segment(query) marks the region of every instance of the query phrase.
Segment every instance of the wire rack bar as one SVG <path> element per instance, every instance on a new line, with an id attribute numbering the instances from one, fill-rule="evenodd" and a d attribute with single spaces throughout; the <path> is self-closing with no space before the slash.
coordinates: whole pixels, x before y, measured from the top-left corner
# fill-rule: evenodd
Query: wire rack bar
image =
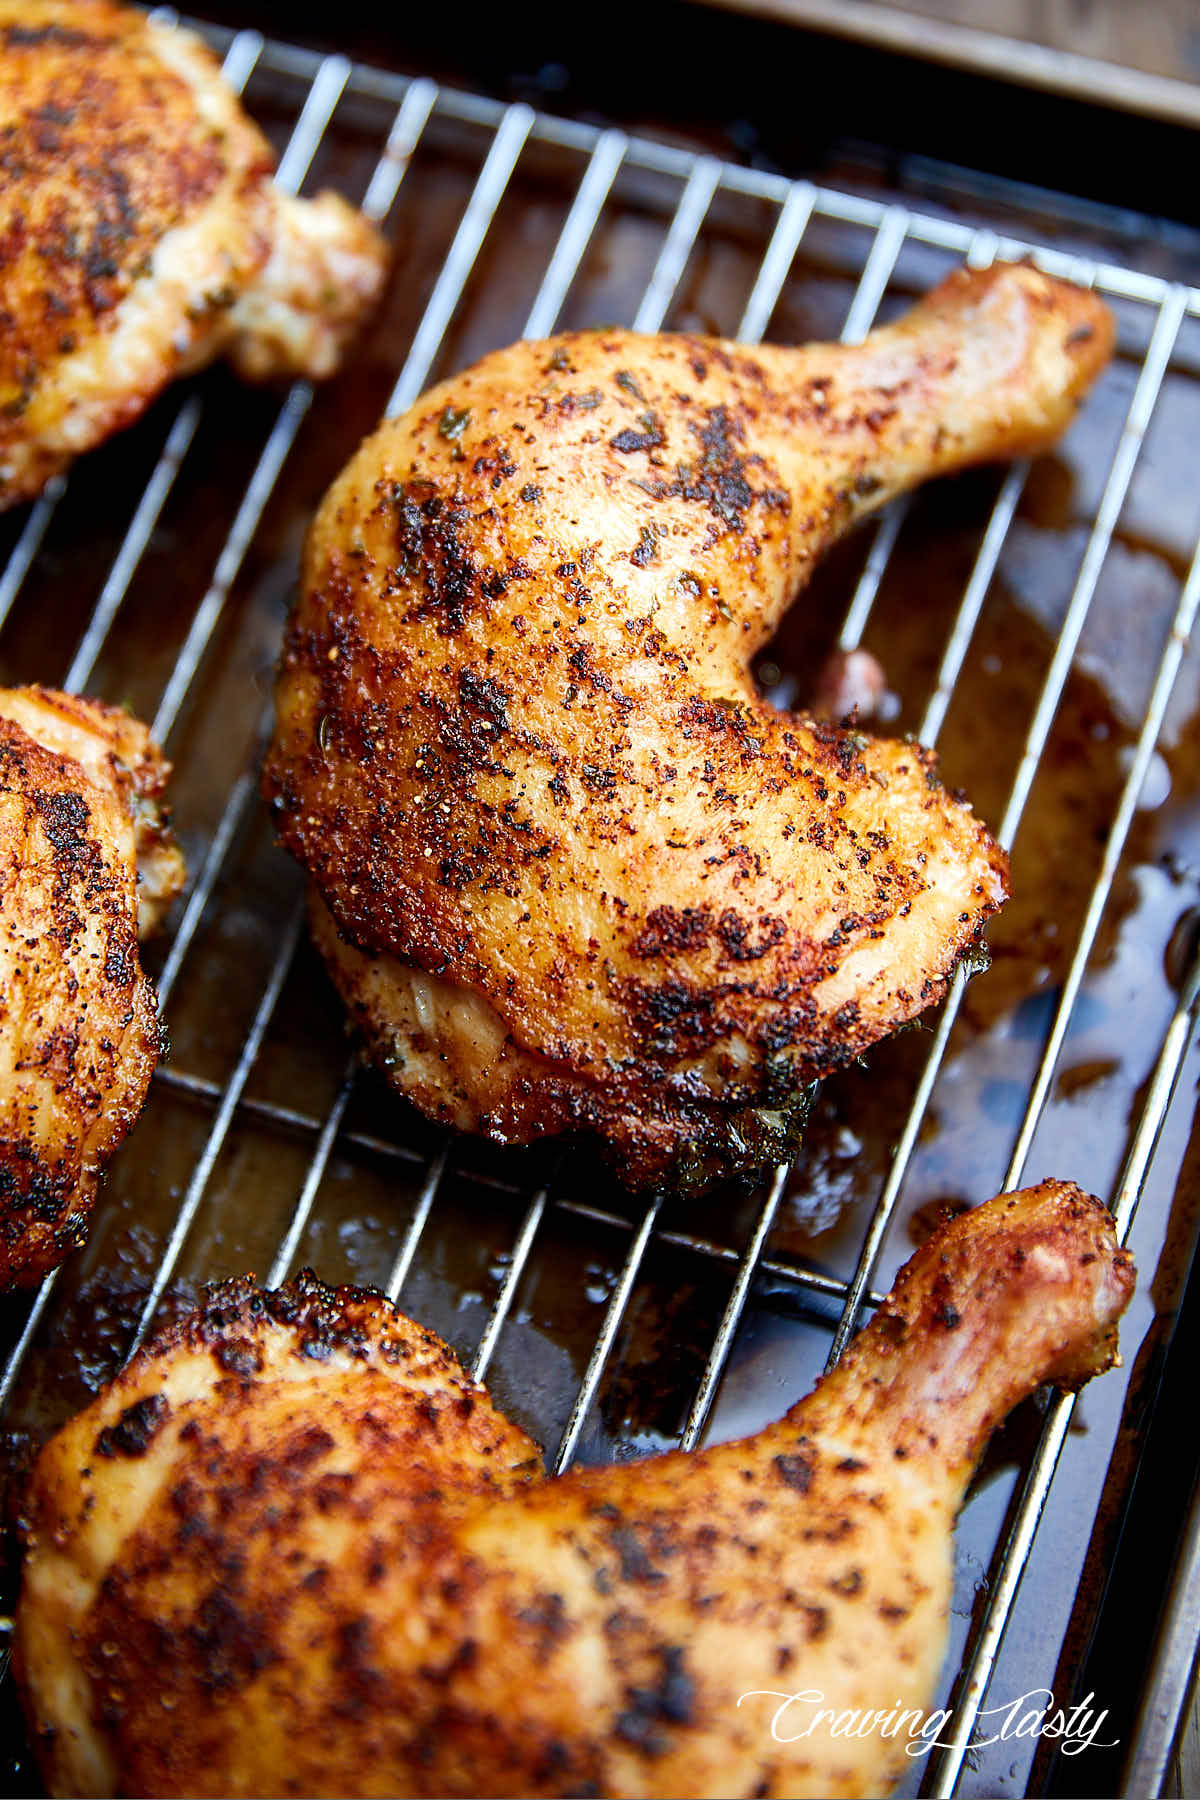
<path id="1" fill-rule="evenodd" d="M 150 727 L 152 737 L 161 744 L 168 739 L 221 616 L 230 588 L 236 579 L 283 466 L 311 404 L 314 390 L 306 380 L 291 386 L 254 471 L 221 554 L 212 581 L 196 612 Z"/>
<path id="2" fill-rule="evenodd" d="M 809 181 L 799 181 L 790 188 L 780 210 L 778 219 L 735 334 L 740 341 L 758 343 L 765 333 L 805 231 L 811 218 L 815 199 L 815 189 Z"/>
<path id="3" fill-rule="evenodd" d="M 322 1119 L 302 1110 L 247 1094 L 241 1102 L 242 1109 L 254 1118 L 279 1129 L 298 1132 L 307 1136 L 319 1135 L 323 1127 Z M 182 1092 L 206 1105 L 220 1101 L 221 1083 L 167 1063 L 155 1070 L 155 1080 L 164 1087 Z M 423 1162 L 423 1154 L 399 1139 L 385 1139 L 366 1133 L 352 1131 L 345 1134 L 345 1141 L 368 1153 L 407 1163 Z M 520 1191 L 516 1184 L 480 1176 L 482 1184 L 511 1194 Z"/>
<path id="4" fill-rule="evenodd" d="M 682 1435 L 680 1447 L 687 1452 L 695 1448 L 710 1414 L 764 1248 L 786 1188 L 791 1164 L 783 1163 L 777 1165 L 750 1241 L 739 1263 L 736 1277 Z"/>
<path id="5" fill-rule="evenodd" d="M 195 614 L 152 723 L 151 734 L 160 744 L 168 738 L 222 613 L 226 601 L 294 441 L 313 399 L 313 386 L 307 381 L 297 381 L 290 387 L 253 474 L 218 562 L 212 582 Z M 311 163 L 348 80 L 349 65 L 343 56 L 324 57 L 279 167 L 278 179 L 285 190 L 298 186 Z"/>
<path id="6" fill-rule="evenodd" d="M 553 1473 L 561 1473 L 571 1461 L 618 1332 L 625 1316 L 645 1254 L 663 1204 L 663 1196 L 657 1195 L 644 1213 L 627 1254 L 594 1345 L 554 1460 Z"/>
<path id="7" fill-rule="evenodd" d="M 291 1221 L 266 1277 L 265 1286 L 272 1289 L 285 1280 L 307 1223 L 353 1090 L 358 1064 L 357 1054 L 353 1053 L 350 1058 L 313 1150 Z"/>
<path id="8" fill-rule="evenodd" d="M 628 140 L 623 132 L 611 130 L 599 135 L 524 327 L 525 339 L 538 339 L 549 335 L 553 329 L 600 217 L 628 147 Z"/>
<path id="9" fill-rule="evenodd" d="M 870 551 L 851 600 L 838 639 L 838 648 L 843 651 L 853 650 L 859 645 L 893 551 L 911 504 L 909 495 L 901 495 L 889 504 L 879 519 Z"/>
<path id="10" fill-rule="evenodd" d="M 739 1261 L 735 1280 L 682 1435 L 681 1448 L 690 1452 L 698 1442 L 709 1417 L 739 1325 L 790 1175 L 791 1163 L 782 1163 L 774 1170 L 748 1244 Z M 791 219 L 785 202 L 743 319 L 742 341 L 757 341 L 765 327 L 812 210 L 812 189 L 793 190 Z M 905 238 L 908 212 L 898 207 L 891 210 L 872 247 L 842 333 L 843 343 L 859 342 L 873 322 Z M 871 557 L 881 554 L 880 575 L 902 523 L 903 509 L 894 507 L 891 521 L 877 536 Z M 863 608 L 864 622 L 878 584 L 876 579 Z M 854 602 L 865 589 L 861 581 Z"/>
<path id="11" fill-rule="evenodd" d="M 927 702 L 917 734 L 921 742 L 932 746 L 939 736 L 985 599 L 999 563 L 999 559 L 1029 474 L 1029 459 L 1020 459 L 1009 468 L 995 502 L 938 670 L 934 689 Z"/>
<path id="12" fill-rule="evenodd" d="M 1192 1688 L 1200 1623 L 1200 1485 L 1194 1487 L 1154 1648 L 1118 1794 L 1125 1800 L 1142 1800 L 1143 1796 L 1165 1793 L 1168 1767 Z"/>
<path id="13" fill-rule="evenodd" d="M 858 288 L 841 334 L 841 341 L 849 346 L 861 343 L 874 323 L 880 305 L 910 226 L 910 214 L 905 207 L 894 205 L 888 207 L 878 226 L 875 238 L 865 264 Z"/>
<path id="14" fill-rule="evenodd" d="M 753 1276 L 785 1189 L 791 1165 L 781 1165 L 775 1172 L 718 1331 L 681 1444 L 690 1450 L 698 1441 L 716 1396 L 724 1366 L 749 1294 Z M 945 677 L 950 666 L 960 667 L 1027 472 L 1027 463 L 1010 474 L 997 503 L 960 609 L 940 674 Z M 891 208 L 869 256 L 841 337 L 845 343 L 860 341 L 872 323 L 903 244 L 910 220 L 906 209 Z M 847 614 L 839 641 L 843 650 L 857 646 L 908 510 L 908 497 L 899 498 L 885 512 Z M 969 261 L 983 267 L 994 255 L 995 235 L 986 229 L 975 234 Z M 763 329 L 770 313 L 759 308 Z M 793 254 L 799 243 L 798 234 L 792 245 Z M 760 274 L 765 273 L 771 250 Z"/>
<path id="15" fill-rule="evenodd" d="M 390 211 L 437 99 L 437 84 L 428 79 L 422 78 L 415 81 L 406 93 L 393 121 L 382 155 L 376 164 L 360 207 L 366 217 L 377 223 L 382 221 Z"/>
<path id="16" fill-rule="evenodd" d="M 955 1793 L 1024 1569 L 1027 1564 L 1074 1409 L 1076 1395 L 1059 1392 L 1052 1402 L 990 1585 L 990 1599 L 974 1643 L 962 1667 L 957 1698 L 952 1710 L 949 1744 L 931 1771 L 928 1794 L 946 1800 Z M 1126 1243 L 1200 1012 L 1200 954 L 1196 954 L 1189 969 L 1159 1055 L 1132 1142 L 1113 1196 L 1112 1209 L 1120 1243 Z"/>
<path id="17" fill-rule="evenodd" d="M 1020 459 L 1009 469 L 990 515 L 917 735 L 929 747 L 935 745 L 1030 469 L 1029 459 Z M 830 1354 L 828 1367 L 841 1356 L 857 1313 L 852 1301 L 853 1286 L 861 1279 L 865 1292 L 924 1119 L 955 1021 L 967 973 L 960 968 L 939 1018 L 932 1048 L 922 1072 L 881 1200 L 874 1215 Z M 901 497 L 886 513 L 847 614 L 839 642 L 844 651 L 858 646 L 907 509 L 907 497 Z M 999 254 L 999 240 L 989 227 L 975 231 L 965 259 L 971 267 L 985 267 Z M 1088 270 L 1077 267 L 1072 272 L 1086 283 Z M 888 531 L 889 518 L 895 521 L 895 530 Z"/>
<path id="18" fill-rule="evenodd" d="M 66 476 L 60 474 L 51 478 L 30 512 L 0 578 L 0 628 L 4 624 L 42 542 L 54 512 L 66 488 Z"/>
<path id="19" fill-rule="evenodd" d="M 775 1171 L 729 1299 L 681 1441 L 682 1449 L 694 1449 L 707 1422 L 765 1244 L 786 1188 L 792 1165 L 783 1163 Z M 905 209 L 895 207 L 890 214 L 866 262 L 863 277 L 842 333 L 843 342 L 860 341 L 872 324 L 905 238 L 909 216 Z M 847 615 L 839 643 L 844 650 L 858 645 L 907 511 L 907 497 L 901 497 L 886 510 Z M 961 662 L 995 563 L 985 571 L 995 531 L 990 528 L 966 592 L 947 655 L 956 654 Z M 990 232 L 979 232 L 973 246 L 973 261 L 978 267 L 990 259 L 995 238 Z M 998 525 L 999 503 L 991 521 L 1001 534 L 995 540 L 996 556 L 1012 512 Z M 1013 509 L 1024 477 L 1013 494 Z"/>
<path id="20" fill-rule="evenodd" d="M 714 158 L 700 157 L 691 169 L 666 238 L 633 322 L 633 331 L 653 333 L 660 328 L 673 298 L 720 180 L 720 165 Z"/>
<path id="21" fill-rule="evenodd" d="M 781 1280 L 799 1293 L 840 1302 L 845 1298 L 846 1286 L 845 1281 L 810 1266 L 763 1255 L 756 1272 Z M 663 1227 L 657 1232 L 661 1243 L 694 1254 L 738 1265 L 747 1253 L 680 1230 Z M 628 1222 L 614 1215 L 589 1210 L 591 1215 L 609 1223 L 630 1229 Z M 872 1291 L 868 1304 L 877 1306 L 884 1297 Z M 571 1201 L 561 1201 L 564 1210 L 584 1210 Z"/>
<path id="22" fill-rule="evenodd" d="M 252 29 L 240 29 L 233 35 L 222 62 L 222 72 L 225 80 L 238 95 L 243 92 L 263 51 L 265 40 L 262 34 Z"/>
<path id="23" fill-rule="evenodd" d="M 720 180 L 720 165 L 712 158 L 700 158 L 691 169 L 647 287 L 634 318 L 633 330 L 650 332 L 660 329 Z M 492 1309 L 472 1366 L 472 1377 L 482 1381 L 489 1366 L 530 1253 L 549 1198 L 549 1183 L 539 1188 L 525 1216 L 506 1274 Z M 576 1403 L 580 1428 L 590 1399 L 588 1378 L 594 1368 L 597 1382 L 604 1364 L 593 1351 Z M 644 1220 L 636 1242 L 647 1242 L 659 1207 L 655 1201 Z M 585 238 L 577 229 L 578 247 L 576 267 L 595 225 L 594 217 Z M 628 1298 L 633 1280 L 621 1289 Z M 572 229 L 573 208 L 564 231 Z M 619 1324 L 619 1313 L 612 1325 L 613 1336 Z"/>
<path id="24" fill-rule="evenodd" d="M 157 985 L 160 1016 L 164 1013 L 185 960 L 225 864 L 230 848 L 244 821 L 257 790 L 257 766 L 242 773 L 234 784 L 210 842 L 199 874 L 193 886 Z M 256 744 L 256 754 L 260 756 L 263 745 L 260 737 Z M 165 1072 L 159 1068 L 155 1075 L 161 1077 Z"/>
<path id="25" fill-rule="evenodd" d="M 4 1414 L 25 1358 L 54 1290 L 60 1271 L 55 1268 L 39 1285 L 19 1335 L 9 1355 L 0 1380 L 0 1418 Z"/>
<path id="26" fill-rule="evenodd" d="M 739 1325 L 790 1175 L 791 1163 L 777 1165 L 747 1247 L 738 1264 L 737 1274 L 681 1438 L 681 1448 L 688 1452 L 696 1446 L 710 1414 Z M 777 295 L 812 210 L 811 188 L 788 197 L 796 202 L 796 220 L 788 223 L 786 202 L 742 323 L 749 319 L 756 334 L 754 342 L 767 325 Z M 841 336 L 846 343 L 858 341 L 871 324 L 903 243 L 907 222 L 907 212 L 897 207 L 874 245 Z M 872 583 L 861 579 L 849 613 L 860 607 L 864 624 L 904 516 L 902 504 L 895 506 L 877 535 L 868 563 L 879 561 L 879 572 Z M 772 265 L 777 241 L 791 246 L 786 267 Z"/>
<path id="27" fill-rule="evenodd" d="M 412 1265 L 420 1239 L 439 1189 L 449 1157 L 451 1141 L 448 1136 L 432 1158 L 414 1213 L 390 1272 L 384 1291 L 393 1303 L 397 1302 Z"/>
<path id="28" fill-rule="evenodd" d="M 275 172 L 275 182 L 286 194 L 298 191 L 349 78 L 350 64 L 344 56 L 330 55 L 322 59 L 305 100 L 295 127 Z"/>
<path id="29" fill-rule="evenodd" d="M 528 1207 L 510 1257 L 507 1269 L 491 1311 L 472 1364 L 471 1373 L 475 1380 L 482 1381 L 485 1377 L 505 1322 L 508 1316 L 549 1200 L 551 1177 L 538 1188 Z"/>
<path id="30" fill-rule="evenodd" d="M 79 646 L 62 682 L 68 692 L 81 692 L 90 679 L 104 643 L 152 535 L 193 440 L 203 414 L 203 399 L 195 392 L 180 407 L 163 448 L 101 590 Z"/>
<path id="31" fill-rule="evenodd" d="M 496 133 L 385 410 L 388 416 L 397 415 L 413 403 L 424 388 L 446 332 L 460 302 L 477 257 L 531 129 L 534 116 L 529 107 L 519 103 L 506 108 L 497 122 Z"/>
<path id="32" fill-rule="evenodd" d="M 235 1066 L 223 1092 L 221 1102 L 193 1172 L 154 1275 L 127 1354 L 131 1355 L 141 1346 L 172 1275 L 200 1205 L 282 990 L 298 944 L 305 915 L 303 905 L 295 906 L 284 928 L 269 976 Z"/>
<path id="33" fill-rule="evenodd" d="M 840 338 L 844 344 L 860 344 L 873 322 L 912 221 L 907 208 L 891 206 L 881 223 Z M 885 509 L 877 524 L 871 548 L 853 594 L 838 639 L 838 648 L 845 652 L 858 646 L 909 507 L 909 496 L 900 496 Z"/>
<path id="34" fill-rule="evenodd" d="M 763 1256 L 759 1269 L 799 1290 L 842 1303 L 848 1290 L 846 1282 L 809 1265 Z M 316 1136 L 323 1130 L 323 1120 L 273 1101 L 243 1094 L 238 1111 L 275 1128 Z M 346 1131 L 339 1140 L 348 1148 L 387 1160 L 416 1165 L 424 1160 L 422 1153 L 402 1141 L 357 1130 Z M 658 1234 L 662 1243 L 708 1259 L 737 1264 L 743 1254 L 731 1247 L 685 1231 L 663 1227 Z M 167 1065 L 156 1071 L 156 1081 L 210 1105 L 218 1104 L 223 1090 L 218 1082 Z M 552 1195 L 551 1207 L 625 1233 L 634 1230 L 630 1220 L 623 1215 L 561 1193 Z M 488 1192 L 518 1198 L 525 1190 L 517 1182 L 492 1173 L 476 1171 L 470 1177 L 472 1184 Z M 875 1307 L 882 1296 L 870 1290 L 864 1304 Z"/>
<path id="35" fill-rule="evenodd" d="M 972 570 L 939 671 L 938 681 L 918 736 L 931 745 L 943 719 L 951 690 L 960 670 L 1028 472 L 1028 460 L 1011 468 L 1001 489 Z M 719 1387 L 721 1373 L 750 1290 L 753 1274 L 786 1187 L 790 1164 L 776 1170 L 712 1352 L 681 1445 L 690 1450 L 699 1439 Z M 904 497 L 892 505 L 885 514 L 851 604 L 840 641 L 843 650 L 857 646 L 908 507 Z M 994 244 L 993 233 L 980 232 L 972 260 L 978 267 L 990 260 Z M 840 1296 L 846 1305 L 848 1291 L 843 1287 Z M 892 267 L 899 249 L 898 243 L 892 254 Z"/>

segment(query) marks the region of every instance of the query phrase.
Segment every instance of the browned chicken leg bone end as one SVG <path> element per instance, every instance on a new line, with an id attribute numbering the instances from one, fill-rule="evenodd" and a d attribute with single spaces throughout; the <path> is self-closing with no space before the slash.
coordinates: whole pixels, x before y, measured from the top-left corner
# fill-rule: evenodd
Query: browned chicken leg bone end
<path id="1" fill-rule="evenodd" d="M 1108 1367 L 1134 1275 L 1105 1209 L 1070 1184 L 1047 1182 L 956 1219 L 923 1246 L 835 1371 L 775 1425 L 741 1442 L 543 1479 L 530 1439 L 501 1416 L 441 1343 L 373 1296 L 304 1279 L 266 1296 L 239 1282 L 215 1291 L 205 1309 L 149 1347 L 43 1451 L 33 1475 L 15 1646 L 33 1736 L 51 1794 L 344 1795 L 878 1796 L 906 1764 L 903 1735 L 802 1733 L 803 1706 L 787 1722 L 791 1743 L 771 1737 L 778 1695 L 820 1691 L 833 1711 L 929 1708 L 942 1663 L 952 1588 L 952 1524 L 987 1435 L 1043 1379 L 1074 1384 Z"/>

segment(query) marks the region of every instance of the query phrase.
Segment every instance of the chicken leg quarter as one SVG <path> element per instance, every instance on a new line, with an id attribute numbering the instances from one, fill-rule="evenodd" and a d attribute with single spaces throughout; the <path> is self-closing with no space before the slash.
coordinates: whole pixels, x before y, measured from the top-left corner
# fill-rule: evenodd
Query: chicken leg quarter
<path id="1" fill-rule="evenodd" d="M 717 1448 L 541 1479 L 534 1446 L 465 1378 L 446 1348 L 374 1296 L 302 1279 L 274 1295 L 231 1282 L 200 1312 L 142 1352 L 108 1390 L 45 1448 L 33 1474 L 15 1648 L 25 1702 L 51 1794 L 791 1796 L 878 1796 L 905 1765 L 912 1710 L 929 1708 L 944 1651 L 952 1579 L 951 1530 L 970 1473 L 993 1427 L 1042 1379 L 1073 1386 L 1109 1366 L 1134 1274 L 1105 1209 L 1070 1185 L 1051 1182 L 989 1203 L 941 1230 L 908 1263 L 891 1295 L 833 1373 L 772 1428 Z M 910 1712 L 908 1729 L 836 1735 L 797 1703 L 778 1742 L 770 1727 L 781 1696 L 818 1692 L 835 1711 Z"/>
<path id="2" fill-rule="evenodd" d="M 964 803 L 940 788 L 931 752 L 772 709 L 756 692 L 749 669 L 822 551 L 863 514 L 927 476 L 1051 443 L 1112 349 L 1112 319 L 1100 300 L 1023 266 L 954 275 L 908 315 L 855 347 L 747 348 L 717 340 L 599 330 L 517 345 L 444 382 L 366 442 L 327 495 L 312 530 L 280 672 L 277 729 L 265 776 L 283 841 L 311 872 L 316 940 L 391 1081 L 437 1118 L 509 1143 L 581 1127 L 600 1133 L 632 1183 L 711 1175 L 781 1154 L 801 1088 L 929 1006 L 1006 892 L 1007 859 Z"/>

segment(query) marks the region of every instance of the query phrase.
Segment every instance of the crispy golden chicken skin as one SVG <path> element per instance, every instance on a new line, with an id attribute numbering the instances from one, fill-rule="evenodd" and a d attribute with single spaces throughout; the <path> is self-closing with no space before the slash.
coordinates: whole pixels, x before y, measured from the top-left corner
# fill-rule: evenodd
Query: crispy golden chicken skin
<path id="1" fill-rule="evenodd" d="M 961 1216 L 920 1250 L 838 1368 L 773 1428 L 718 1448 L 541 1479 L 533 1444 L 497 1413 L 440 1342 L 369 1293 L 324 1288 L 310 1275 L 273 1294 L 230 1282 L 195 1315 L 141 1352 L 109 1389 L 43 1449 L 26 1503 L 28 1556 L 16 1627 L 17 1663 L 32 1733 L 51 1794 L 779 1796 L 879 1796 L 905 1766 L 910 1730 L 835 1736 L 797 1702 L 774 1740 L 770 1724 L 786 1695 L 819 1692 L 832 1710 L 928 1709 L 943 1657 L 952 1580 L 951 1529 L 971 1471 L 993 1427 L 1042 1379 L 1073 1386 L 1109 1366 L 1134 1274 L 1105 1209 L 1071 1185 L 1049 1182 Z"/>
<path id="2" fill-rule="evenodd" d="M 100 1172 L 137 1117 L 160 1049 L 153 987 L 139 965 L 138 934 L 152 928 L 182 885 L 185 865 L 158 804 L 170 769 L 143 725 L 116 708 L 38 687 L 0 691 L 0 1287 L 31 1282 L 57 1265 L 82 1237 Z"/>
<path id="3" fill-rule="evenodd" d="M 865 512 L 929 475 L 1051 443 L 1112 349 L 1112 317 L 1097 298 L 1023 266 L 954 275 L 905 318 L 854 347 L 754 348 L 708 339 L 599 330 L 517 345 L 444 382 L 366 442 L 327 495 L 308 540 L 300 600 L 287 633 L 266 783 L 283 841 L 312 874 L 317 937 L 338 983 L 394 1084 L 434 1116 L 510 1143 L 580 1126 L 600 1133 L 633 1184 L 763 1162 L 781 1153 L 799 1090 L 929 1006 L 1006 892 L 1006 858 L 963 801 L 941 789 L 931 752 L 769 707 L 748 671 L 821 552 Z"/>
<path id="4" fill-rule="evenodd" d="M 310 203 L 284 197 L 271 186 L 272 152 L 223 81 L 216 61 L 193 35 L 106 0 L 0 0 L 0 508 L 30 496 L 75 456 L 134 419 L 172 377 L 228 351 L 248 374 L 328 374 L 381 284 L 385 260 L 378 233 L 333 194 Z"/>

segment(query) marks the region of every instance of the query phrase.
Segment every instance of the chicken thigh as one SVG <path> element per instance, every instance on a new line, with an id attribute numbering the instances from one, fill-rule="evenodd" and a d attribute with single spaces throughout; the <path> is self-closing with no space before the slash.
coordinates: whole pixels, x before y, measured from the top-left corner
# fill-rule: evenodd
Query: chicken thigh
<path id="1" fill-rule="evenodd" d="M 109 0 L 0 0 L 0 508 L 31 496 L 72 459 L 139 415 L 167 381 L 228 351 L 247 374 L 328 374 L 382 284 L 385 254 L 378 233 L 340 198 L 326 193 L 313 203 L 284 196 L 271 185 L 272 152 L 222 79 L 217 63 L 195 36 Z"/>
<path id="2" fill-rule="evenodd" d="M 42 1450 L 27 1501 L 27 1559 L 16 1625 L 17 1664 L 32 1732 L 51 1794 L 801 1796 L 878 1796 L 897 1774 L 934 1691 L 946 1643 L 955 1513 L 989 1432 L 1041 1380 L 1073 1386 L 1109 1366 L 1134 1274 L 1105 1209 L 1069 1184 L 1051 1183 L 994 1201 L 940 1229 L 903 1270 L 893 1291 L 836 1369 L 774 1427 L 716 1448 L 542 1479 L 534 1447 L 463 1374 L 443 1344 L 367 1292 L 325 1289 L 310 1275 L 273 1294 L 239 1281 L 213 1291 L 205 1307 L 142 1351 L 105 1393 Z M 817 1692 L 830 1710 L 907 1711 L 909 1726 L 841 1736 L 797 1701 L 780 1742 L 770 1728 L 781 1698 Z"/>
<path id="3" fill-rule="evenodd" d="M 101 1169 L 126 1134 L 141 1107 L 160 1048 L 155 996 L 138 958 L 138 935 L 152 929 L 182 885 L 185 865 L 159 805 L 170 768 L 142 725 L 118 709 L 38 687 L 0 691 L 0 1287 L 31 1282 L 59 1263 L 82 1236 Z"/>
<path id="4" fill-rule="evenodd" d="M 783 1154 L 804 1086 L 928 1007 L 1006 894 L 1007 858 L 961 799 L 942 789 L 931 752 L 771 708 L 755 690 L 749 668 L 822 551 L 863 514 L 926 476 L 1051 443 L 1112 350 L 1112 317 L 1096 297 L 1023 266 L 954 275 L 905 317 L 855 347 L 747 348 L 718 340 L 602 329 L 517 345 L 444 382 L 366 442 L 327 495 L 311 532 L 278 682 L 278 723 L 265 777 L 283 841 L 311 873 L 316 938 L 388 1078 L 434 1117 L 512 1143 L 581 1127 L 601 1134 L 632 1184 L 706 1178 Z"/>

